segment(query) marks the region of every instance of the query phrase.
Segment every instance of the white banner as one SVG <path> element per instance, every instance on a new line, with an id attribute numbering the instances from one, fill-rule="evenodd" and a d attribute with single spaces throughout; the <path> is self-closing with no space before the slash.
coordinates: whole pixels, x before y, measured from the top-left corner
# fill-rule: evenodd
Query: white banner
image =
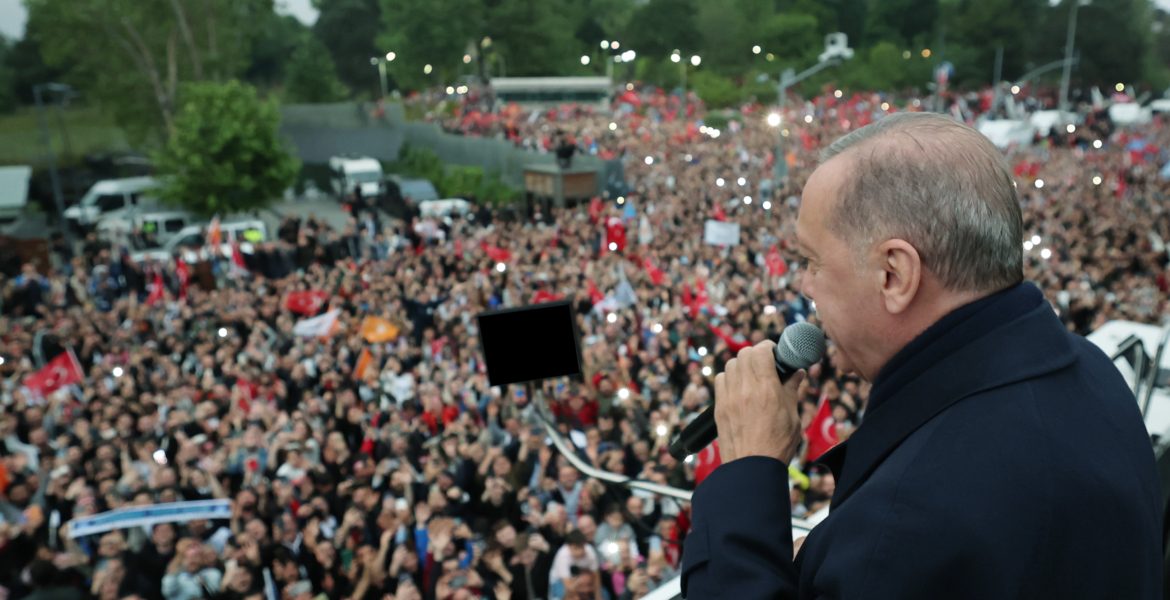
<path id="1" fill-rule="evenodd" d="M 735 246 L 740 244 L 740 226 L 736 223 L 730 223 L 714 220 L 707 220 L 705 224 L 704 235 L 704 243 L 709 245 L 730 246 Z"/>
<path id="2" fill-rule="evenodd" d="M 180 523 L 196 520 L 231 519 L 231 505 L 229 499 L 217 499 L 157 504 L 146 506 L 137 506 L 120 508 L 95 515 L 78 518 L 69 522 L 69 535 L 71 539 L 112 531 L 169 522 Z"/>

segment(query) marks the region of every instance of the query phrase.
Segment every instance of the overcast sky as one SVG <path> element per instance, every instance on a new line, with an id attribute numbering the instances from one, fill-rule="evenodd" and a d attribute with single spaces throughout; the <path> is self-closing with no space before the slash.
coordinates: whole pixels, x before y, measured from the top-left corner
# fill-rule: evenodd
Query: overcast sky
<path id="1" fill-rule="evenodd" d="M 0 0 L 0 34 L 13 39 L 17 39 L 23 36 L 27 16 L 22 0 Z M 275 0 L 278 12 L 293 14 L 307 24 L 312 24 L 317 16 L 317 12 L 312 8 L 310 0 Z M 1154 0 L 1154 2 L 1164 10 L 1170 12 L 1170 0 Z"/>
<path id="2" fill-rule="evenodd" d="M 18 39 L 23 36 L 27 15 L 22 0 L 0 0 L 0 34 L 11 39 Z M 317 11 L 311 7 L 311 0 L 275 0 L 277 12 L 291 14 L 306 24 L 311 24 L 317 19 Z"/>

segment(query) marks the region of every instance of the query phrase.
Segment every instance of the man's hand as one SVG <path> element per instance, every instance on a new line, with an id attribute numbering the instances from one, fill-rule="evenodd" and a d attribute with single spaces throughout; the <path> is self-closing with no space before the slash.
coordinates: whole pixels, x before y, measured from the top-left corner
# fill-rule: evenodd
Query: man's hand
<path id="1" fill-rule="evenodd" d="M 765 341 L 740 351 L 735 359 L 728 362 L 723 373 L 715 378 L 716 399 L 715 406 L 715 418 L 719 434 L 720 452 L 723 463 L 747 456 L 768 456 L 788 464 L 797 451 L 801 440 L 800 420 L 797 410 L 797 391 L 806 374 L 802 369 L 782 386 L 776 370 L 773 349 L 775 345 L 772 341 Z"/>

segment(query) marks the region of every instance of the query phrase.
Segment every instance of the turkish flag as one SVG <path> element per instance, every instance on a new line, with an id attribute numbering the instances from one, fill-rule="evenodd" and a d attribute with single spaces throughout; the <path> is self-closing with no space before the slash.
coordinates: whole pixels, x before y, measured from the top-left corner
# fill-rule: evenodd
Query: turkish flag
<path id="1" fill-rule="evenodd" d="M 805 432 L 808 442 L 805 460 L 806 464 L 814 461 L 838 443 L 835 423 L 830 405 L 827 399 L 823 398 L 816 414 Z"/>
<path id="2" fill-rule="evenodd" d="M 232 252 L 232 261 L 234 268 L 246 273 L 248 270 L 245 264 L 239 244 L 237 241 L 233 241 L 231 248 Z"/>
<path id="3" fill-rule="evenodd" d="M 788 268 L 786 263 L 780 253 L 778 248 L 774 245 L 765 256 L 765 261 L 770 275 L 775 277 L 782 276 L 787 272 Z"/>
<path id="4" fill-rule="evenodd" d="M 35 373 L 25 378 L 24 385 L 32 391 L 42 397 L 52 393 L 64 386 L 81 383 L 83 379 L 82 367 L 72 351 L 67 351 L 60 354 L 49 362 L 41 369 Z"/>
<path id="5" fill-rule="evenodd" d="M 176 258 L 176 271 L 179 282 L 179 298 L 182 300 L 186 300 L 190 279 L 190 269 L 186 262 L 180 258 Z"/>
<path id="6" fill-rule="evenodd" d="M 494 245 L 488 244 L 486 241 L 481 244 L 481 248 L 489 257 L 493 261 L 499 263 L 505 263 L 511 260 L 512 256 L 509 250 Z"/>
<path id="7" fill-rule="evenodd" d="M 721 463 L 721 457 L 717 440 L 695 455 L 695 483 L 696 487 L 716 469 Z"/>
<path id="8" fill-rule="evenodd" d="M 290 292 L 286 299 L 285 305 L 288 310 L 294 313 L 304 316 L 312 316 L 317 314 L 321 307 L 325 305 L 329 297 L 328 293 L 318 290 L 303 290 L 299 291 Z"/>
<path id="9" fill-rule="evenodd" d="M 150 286 L 150 292 L 146 300 L 147 306 L 152 306 L 157 303 L 163 301 L 165 297 L 165 284 L 162 277 L 161 272 L 156 270 L 154 273 L 153 280 Z"/>
<path id="10" fill-rule="evenodd" d="M 657 268 L 651 259 L 647 257 L 643 261 L 643 267 L 654 285 L 661 286 L 665 280 L 665 274 L 661 269 Z"/>

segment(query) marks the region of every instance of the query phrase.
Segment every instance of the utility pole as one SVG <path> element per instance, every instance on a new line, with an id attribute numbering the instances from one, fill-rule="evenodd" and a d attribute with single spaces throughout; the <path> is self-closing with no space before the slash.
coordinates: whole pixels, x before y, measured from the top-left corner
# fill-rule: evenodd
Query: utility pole
<path id="1" fill-rule="evenodd" d="M 1064 68 L 1062 74 L 1059 103 L 1059 109 L 1062 114 L 1066 112 L 1068 108 L 1068 98 L 1075 38 L 1078 12 L 1082 0 L 1071 0 L 1072 5 L 1070 11 L 1066 39 L 1064 61 Z"/>
<path id="2" fill-rule="evenodd" d="M 65 211 L 57 165 L 56 155 L 53 149 L 43 103 L 43 94 L 45 90 L 64 93 L 70 90 L 69 86 L 57 83 L 36 84 L 33 89 L 38 120 L 44 140 L 49 166 L 51 185 L 57 212 L 58 225 L 69 249 L 73 251 L 73 237 L 64 215 Z"/>

